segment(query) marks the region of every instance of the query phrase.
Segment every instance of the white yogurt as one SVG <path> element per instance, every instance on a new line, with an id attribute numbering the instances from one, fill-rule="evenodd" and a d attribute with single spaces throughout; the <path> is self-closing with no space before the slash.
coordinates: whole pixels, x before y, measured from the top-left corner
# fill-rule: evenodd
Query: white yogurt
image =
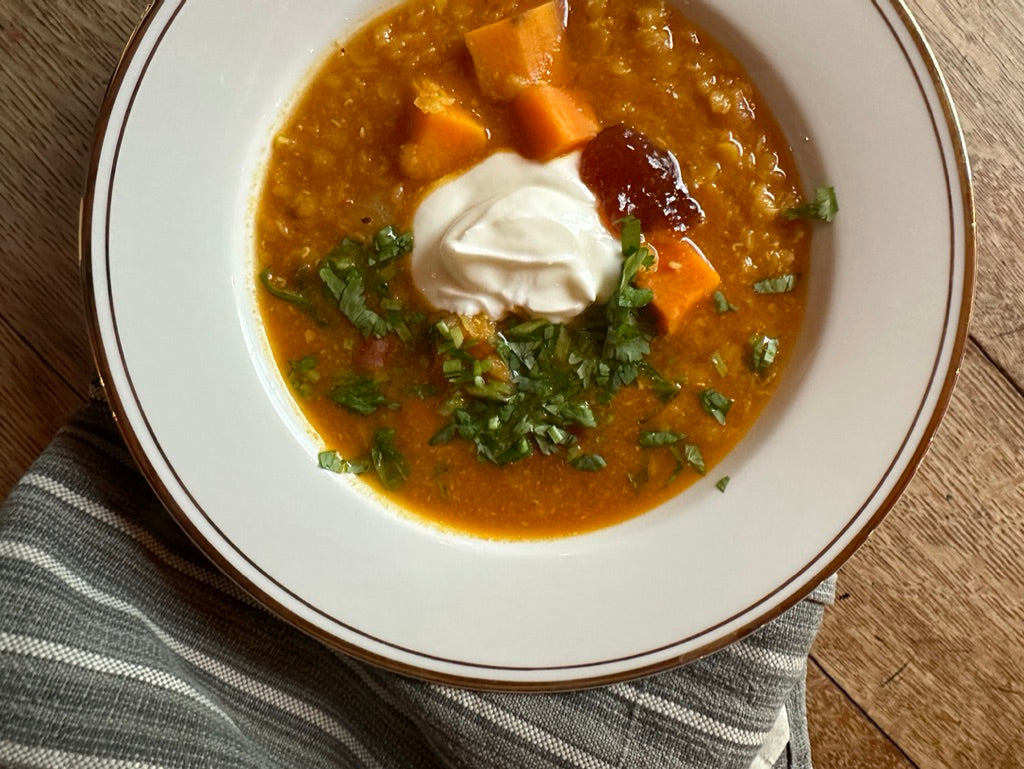
<path id="1" fill-rule="evenodd" d="M 592 192 L 579 179 L 579 152 L 544 163 L 533 162 L 511 152 L 496 153 L 461 175 L 439 186 L 424 199 L 414 216 L 413 280 L 429 302 L 438 308 L 465 315 L 485 314 L 497 320 L 514 311 L 559 322 L 574 318 L 593 302 L 607 299 L 616 286 L 622 263 L 620 242 L 601 224 Z"/>

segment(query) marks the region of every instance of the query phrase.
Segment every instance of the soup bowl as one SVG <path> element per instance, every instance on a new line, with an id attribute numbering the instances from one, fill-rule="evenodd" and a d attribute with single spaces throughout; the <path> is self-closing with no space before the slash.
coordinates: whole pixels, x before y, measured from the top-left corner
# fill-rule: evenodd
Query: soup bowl
<path id="1" fill-rule="evenodd" d="M 318 469 L 319 443 L 276 370 L 257 307 L 253 224 L 256 199 L 273 137 L 304 83 L 331 48 L 385 8 L 368 0 L 162 0 L 151 8 L 130 40 L 104 101 L 82 207 L 81 252 L 91 335 L 103 384 L 133 457 L 172 516 L 216 565 L 279 617 L 349 654 L 405 674 L 482 688 L 549 691 L 606 683 L 664 670 L 716 650 L 782 613 L 839 568 L 890 510 L 921 460 L 950 397 L 964 348 L 974 281 L 973 209 L 969 172 L 957 118 L 937 66 L 908 10 L 899 1 L 834 4 L 789 0 L 766 7 L 741 0 L 676 0 L 680 10 L 739 58 L 789 138 L 802 179 L 835 185 L 842 210 L 833 223 L 814 232 L 805 320 L 781 386 L 753 428 L 715 470 L 680 495 L 633 520 L 576 536 L 520 541 L 489 540 L 425 524 L 356 483 Z M 714 483 L 726 474 L 731 480 L 724 493 Z"/>

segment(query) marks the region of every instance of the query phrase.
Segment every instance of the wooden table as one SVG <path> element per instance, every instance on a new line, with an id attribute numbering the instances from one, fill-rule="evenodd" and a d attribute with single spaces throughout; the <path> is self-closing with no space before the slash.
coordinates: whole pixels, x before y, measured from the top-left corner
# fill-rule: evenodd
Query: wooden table
<path id="1" fill-rule="evenodd" d="M 909 1 L 945 73 L 960 114 L 973 167 L 978 214 L 978 289 L 966 360 L 949 411 L 917 476 L 886 521 L 841 572 L 840 601 L 828 614 L 809 667 L 809 706 L 817 767 L 1024 767 L 1024 164 L 1024 64 L 1024 1 L 913 0 Z M 146 0 L 4 0 L 0 5 L 0 483 L 1 498 L 86 394 L 93 366 L 85 329 L 77 261 L 77 221 L 80 190 L 98 106 L 120 50 L 147 5 Z"/>

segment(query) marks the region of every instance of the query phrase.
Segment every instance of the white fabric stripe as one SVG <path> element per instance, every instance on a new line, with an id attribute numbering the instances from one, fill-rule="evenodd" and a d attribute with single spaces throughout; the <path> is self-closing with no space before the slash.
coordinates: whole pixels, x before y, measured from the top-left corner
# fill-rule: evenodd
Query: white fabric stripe
<path id="1" fill-rule="evenodd" d="M 26 745 L 7 740 L 0 740 L 0 763 L 9 769 L 166 769 L 162 765 L 79 754 L 31 745 Z"/>
<path id="2" fill-rule="evenodd" d="M 580 766 L 608 766 L 607 764 L 550 734 L 466 690 L 455 689 L 438 684 L 430 684 L 432 689 L 500 726 L 567 760 L 577 760 Z M 644 693 L 627 684 L 620 684 L 609 688 L 630 701 L 722 740 L 746 746 L 763 746 L 778 727 L 778 722 L 769 732 L 759 733 L 736 729 L 665 699 Z M 358 676 L 380 696 L 387 697 L 386 692 L 355 666 L 351 666 Z M 786 738 L 788 742 L 788 720 L 785 721 Z M 562 747 L 554 751 L 551 746 L 556 743 Z"/>
<path id="3" fill-rule="evenodd" d="M 806 657 L 802 655 L 790 654 L 776 650 L 766 649 L 756 646 L 745 640 L 741 640 L 727 646 L 728 653 L 760 666 L 773 668 L 778 671 L 790 674 L 801 673 L 806 667 Z"/>
<path id="4" fill-rule="evenodd" d="M 58 662 L 102 673 L 128 678 L 186 696 L 209 708 L 223 718 L 231 722 L 230 716 L 184 680 L 165 671 L 128 662 L 124 660 L 94 653 L 86 650 L 30 636 L 5 633 L 0 633 L 0 652 L 6 652 L 34 658 Z"/>
<path id="5" fill-rule="evenodd" d="M 754 732 L 734 727 L 672 701 L 640 690 L 629 684 L 614 684 L 607 689 L 634 703 L 654 712 L 661 714 L 716 738 L 744 746 L 759 746 L 763 744 L 769 732 Z"/>
<path id="6" fill-rule="evenodd" d="M 466 709 L 479 715 L 496 725 L 551 754 L 585 769 L 614 769 L 614 765 L 610 764 L 570 743 L 566 742 L 556 735 L 524 720 L 511 712 L 501 709 L 487 699 L 471 691 L 433 683 L 431 689 Z"/>
<path id="7" fill-rule="evenodd" d="M 122 600 L 98 590 L 46 553 L 34 547 L 9 541 L 0 541 L 0 555 L 18 559 L 44 569 L 80 594 L 103 606 L 129 615 L 139 621 L 174 653 L 194 666 L 230 686 L 294 716 L 330 735 L 343 744 L 368 767 L 380 767 L 369 751 L 339 722 L 324 711 L 311 704 L 270 686 L 176 639 L 154 623 L 142 611 Z"/>
<path id="8" fill-rule="evenodd" d="M 753 760 L 749 769 L 771 769 L 785 750 L 790 738 L 790 732 L 787 707 L 783 706 L 759 753 Z"/>
<path id="9" fill-rule="evenodd" d="M 233 582 L 218 572 L 198 566 L 175 554 L 169 550 L 147 530 L 130 522 L 107 507 L 72 490 L 60 482 L 36 472 L 30 472 L 23 477 L 21 482 L 39 489 L 136 541 L 162 562 L 179 572 L 249 605 L 265 611 L 265 607 L 256 602 Z"/>

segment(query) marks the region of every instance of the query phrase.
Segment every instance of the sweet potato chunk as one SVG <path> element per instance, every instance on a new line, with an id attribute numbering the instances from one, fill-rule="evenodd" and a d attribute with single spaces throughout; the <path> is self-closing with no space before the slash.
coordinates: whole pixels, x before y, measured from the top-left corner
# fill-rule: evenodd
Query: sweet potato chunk
<path id="1" fill-rule="evenodd" d="M 578 95 L 561 87 L 541 84 L 527 86 L 515 96 L 512 106 L 526 141 L 526 155 L 539 160 L 548 160 L 575 149 L 596 135 L 600 126 L 589 104 Z"/>
<path id="2" fill-rule="evenodd" d="M 470 164 L 484 154 L 488 140 L 488 134 L 484 126 L 471 114 L 460 106 L 434 83 L 417 84 L 417 95 L 411 107 L 409 140 L 401 146 L 399 161 L 403 173 L 414 179 L 434 179 Z"/>
<path id="3" fill-rule="evenodd" d="M 466 33 L 464 40 L 473 61 L 476 77 L 485 96 L 495 101 L 508 101 L 527 85 L 539 83 L 557 83 L 566 79 L 567 67 L 563 50 L 564 26 L 563 13 L 559 4 L 552 1 Z"/>
<path id="4" fill-rule="evenodd" d="M 637 285 L 651 289 L 653 293 L 651 307 L 657 315 L 660 332 L 665 333 L 674 332 L 682 326 L 686 316 L 698 302 L 710 296 L 719 284 L 721 278 L 701 251 L 692 241 L 674 232 L 664 232 L 651 235 L 648 240 L 658 253 L 658 260 L 656 268 L 639 273 L 636 279 Z"/>

